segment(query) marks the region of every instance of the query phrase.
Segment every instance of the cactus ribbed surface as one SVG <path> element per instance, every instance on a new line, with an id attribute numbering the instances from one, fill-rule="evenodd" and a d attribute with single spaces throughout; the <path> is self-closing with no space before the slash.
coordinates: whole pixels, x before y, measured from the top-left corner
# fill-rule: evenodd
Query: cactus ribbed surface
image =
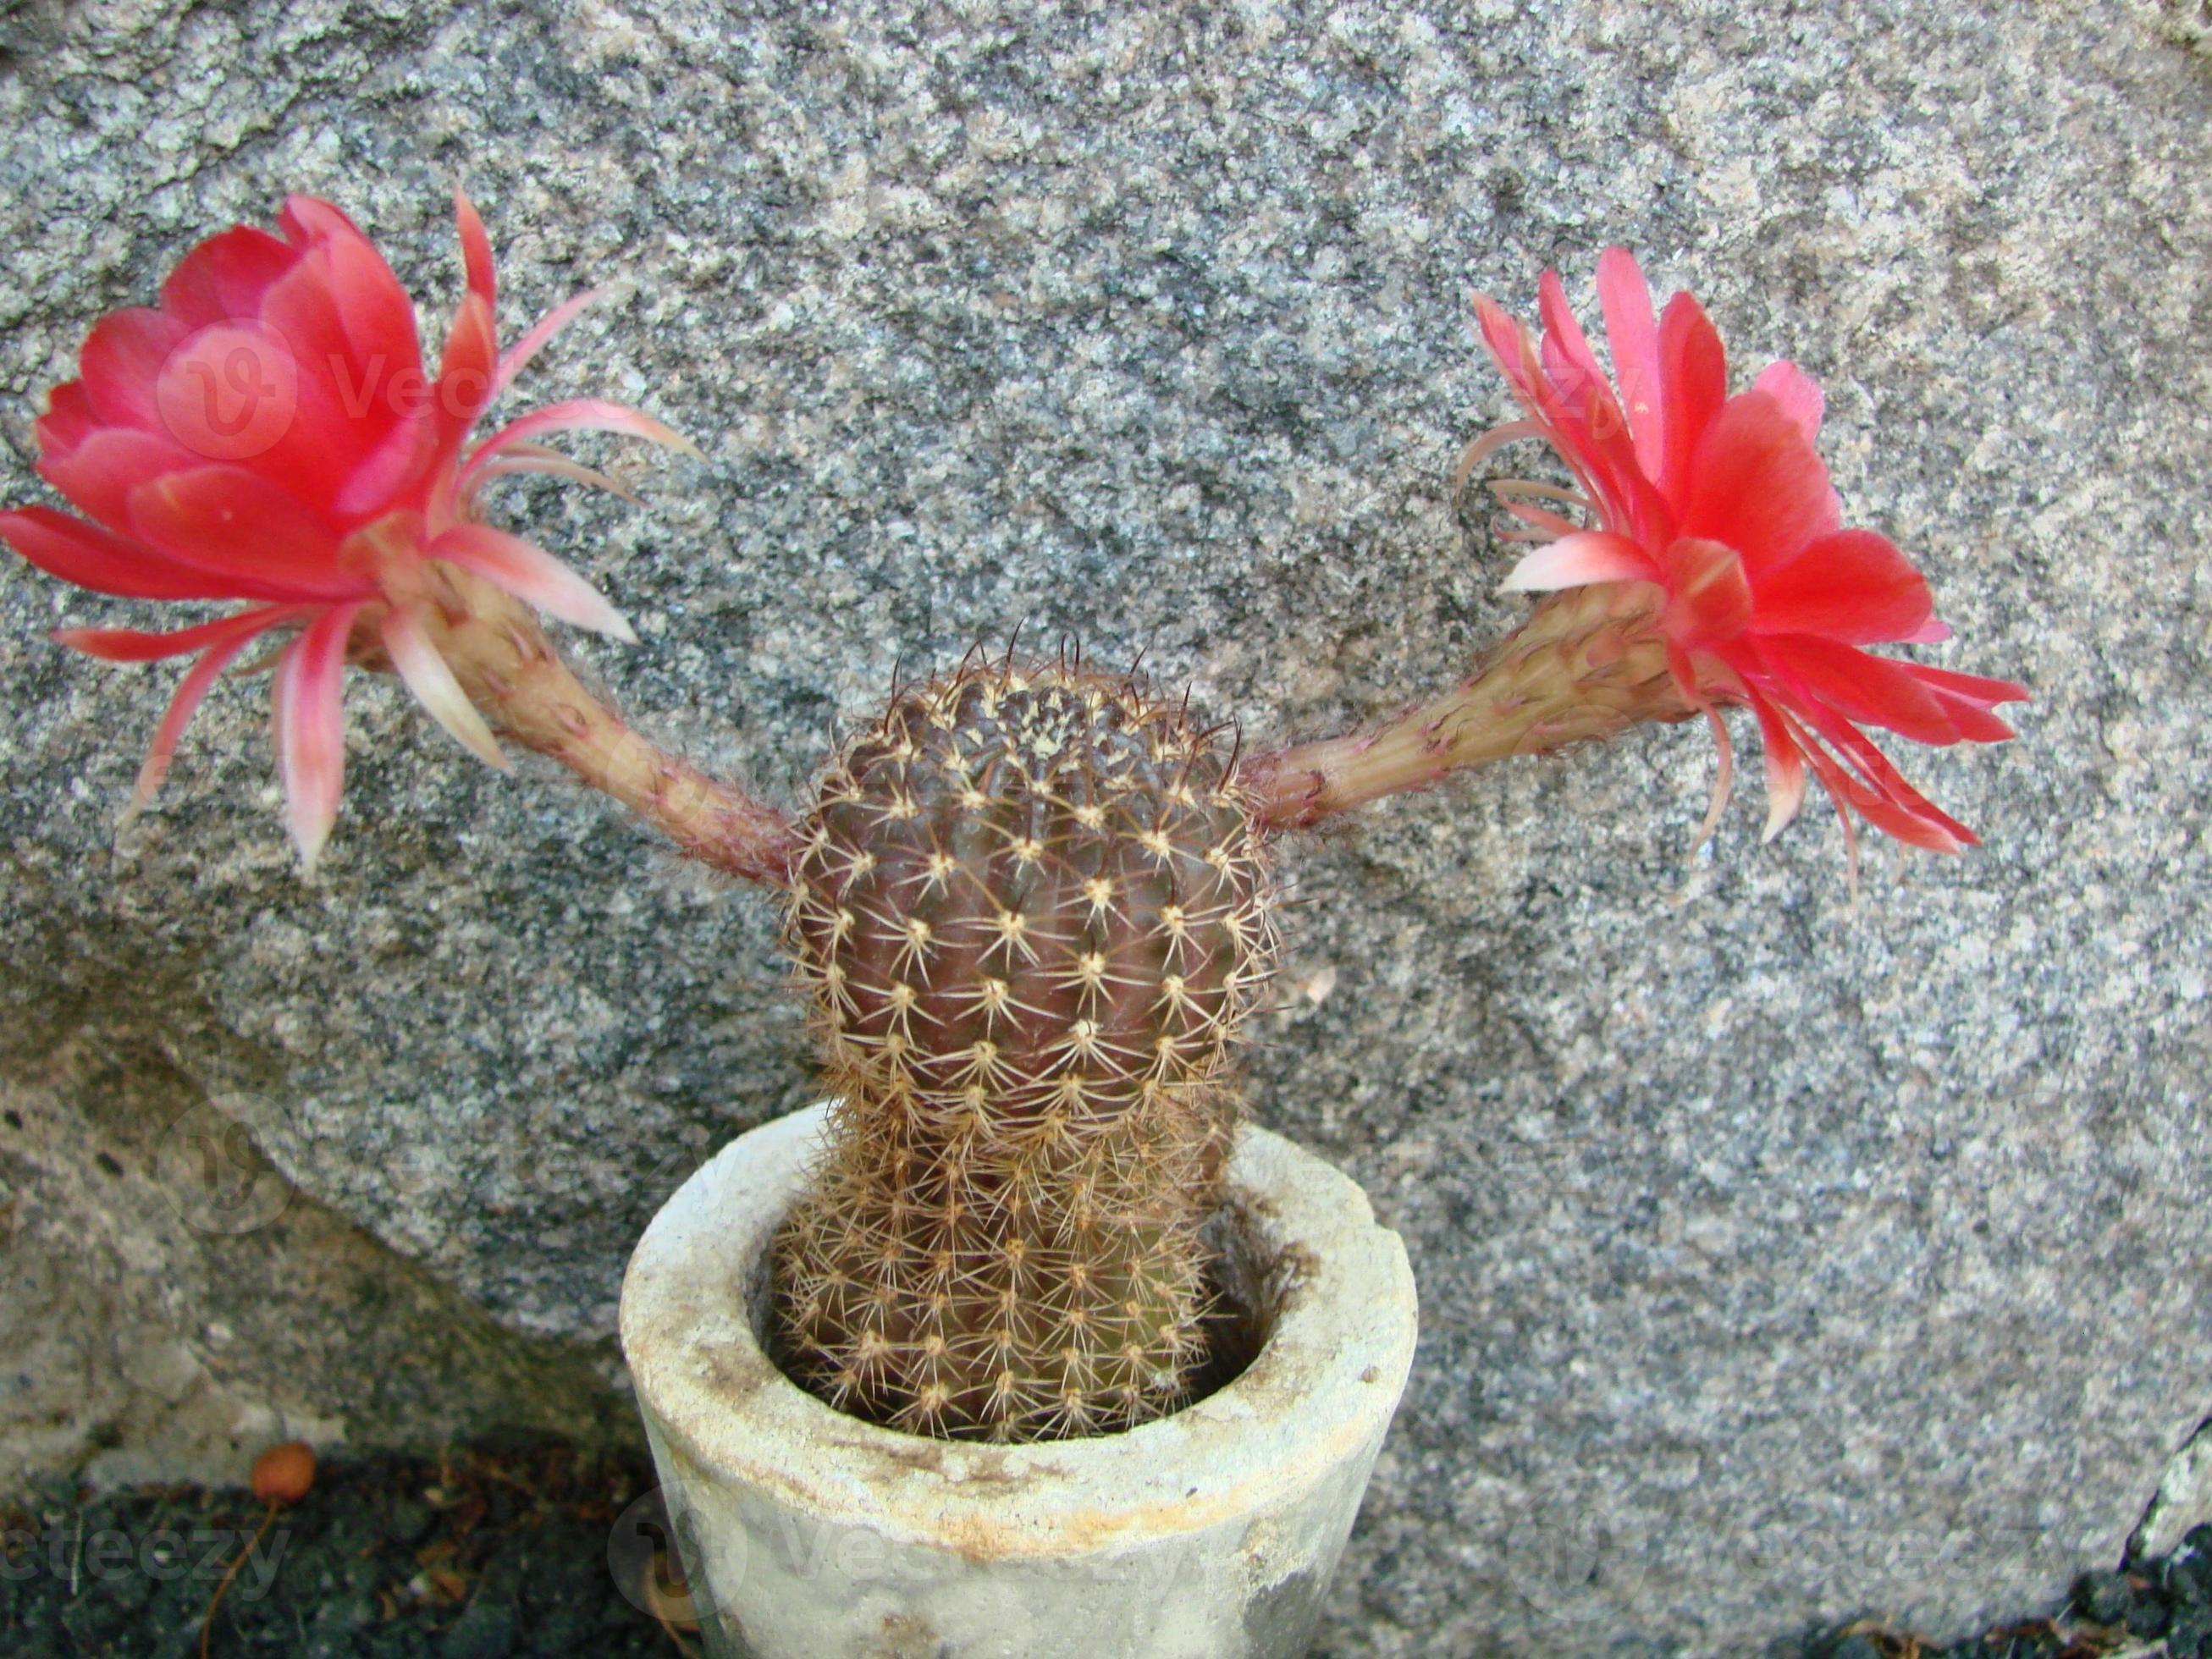
<path id="1" fill-rule="evenodd" d="M 855 1415 L 941 1437 L 1027 1440 L 1110 1431 L 1175 1408 L 1203 1355 L 1207 1270 L 1200 1228 L 1213 1206 L 1236 1110 L 1229 1056 L 1274 960 L 1267 878 L 1228 743 L 1132 682 L 1054 665 L 1024 669 L 990 665 L 906 690 L 834 759 L 805 826 L 787 925 L 839 1106 L 815 1183 L 779 1235 L 775 1298 L 786 1364 L 806 1386 Z"/>

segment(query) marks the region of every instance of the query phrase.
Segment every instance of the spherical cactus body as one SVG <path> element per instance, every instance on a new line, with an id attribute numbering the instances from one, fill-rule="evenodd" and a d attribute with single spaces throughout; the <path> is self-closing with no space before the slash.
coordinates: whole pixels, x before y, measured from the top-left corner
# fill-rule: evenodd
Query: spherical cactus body
<path id="1" fill-rule="evenodd" d="M 1214 1206 L 1237 1110 L 1230 1057 L 1274 961 L 1267 875 L 1228 741 L 1133 683 L 1063 666 L 989 666 L 907 690 L 835 757 L 804 829 L 787 924 L 837 1103 L 814 1184 L 780 1232 L 773 1266 L 778 1334 L 792 1373 L 831 1403 L 872 1420 L 939 1436 L 1023 1441 L 1114 1431 L 1182 1404 L 1203 1353 L 1209 1271 L 1200 1227 Z"/>

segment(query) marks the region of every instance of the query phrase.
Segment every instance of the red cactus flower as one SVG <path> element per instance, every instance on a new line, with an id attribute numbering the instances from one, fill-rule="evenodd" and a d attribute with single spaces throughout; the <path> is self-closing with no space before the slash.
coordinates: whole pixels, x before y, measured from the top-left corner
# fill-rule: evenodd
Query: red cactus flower
<path id="1" fill-rule="evenodd" d="M 434 378 L 426 374 L 410 300 L 377 249 L 339 209 L 307 196 L 286 201 L 277 236 L 241 225 L 200 243 L 164 282 L 159 307 L 124 310 L 99 322 L 81 349 L 80 379 L 55 387 L 38 429 L 40 474 L 86 516 L 33 506 L 0 514 L 0 537 L 31 562 L 83 588 L 141 599 L 247 601 L 235 615 L 171 633 L 76 628 L 56 635 L 67 646 L 115 661 L 198 654 L 161 720 L 138 780 L 134 806 L 157 788 L 184 729 L 216 678 L 256 639 L 280 631 L 291 636 L 275 659 L 275 732 L 291 835 L 311 868 L 333 823 L 343 779 L 341 672 L 355 640 L 375 642 L 420 701 L 456 738 L 495 766 L 506 764 L 493 736 L 423 629 L 425 560 L 459 565 L 557 618 L 629 640 L 629 628 L 601 593 L 539 547 L 478 521 L 482 487 L 503 473 L 544 471 L 613 488 L 613 483 L 533 441 L 566 428 L 612 430 L 689 448 L 678 434 L 635 410 L 590 398 L 556 404 L 521 417 L 471 447 L 469 435 L 489 404 L 593 295 L 581 295 L 552 312 L 502 355 L 495 340 L 494 263 L 483 226 L 465 195 L 455 196 L 466 284 Z"/>
<path id="2" fill-rule="evenodd" d="M 1713 325 L 1693 298 L 1678 292 L 1659 316 L 1634 258 L 1617 246 L 1601 256 L 1596 284 L 1619 384 L 1617 394 L 1569 309 L 1556 271 L 1540 278 L 1541 343 L 1488 298 L 1475 301 L 1483 337 L 1528 416 L 1479 439 L 1462 464 L 1462 480 L 1497 446 L 1528 436 L 1546 439 L 1575 476 L 1580 493 L 1510 480 L 1492 487 L 1522 525 L 1510 534 L 1534 545 L 1504 585 L 1513 591 L 1547 591 L 1603 582 L 1654 582 L 1664 589 L 1667 655 L 1678 690 L 1712 722 L 1723 759 L 1708 835 L 1727 796 L 1731 750 L 1715 703 L 1747 703 L 1761 725 L 1772 838 L 1798 811 L 1810 769 L 1831 795 L 1850 838 L 1851 811 L 1903 842 L 1948 853 L 1977 838 L 1911 787 L 1861 727 L 1875 725 L 1927 744 L 1997 741 L 2014 734 L 1990 709 L 2028 695 L 2021 685 L 1871 654 L 1868 644 L 1940 641 L 1951 631 L 1934 616 L 1929 586 L 1893 543 L 1870 530 L 1844 528 L 1839 502 L 1814 446 L 1824 404 L 1818 385 L 1788 361 L 1771 363 L 1746 392 L 1728 395 L 1725 351 Z M 1588 514 L 1591 526 L 1562 516 L 1563 505 Z"/>

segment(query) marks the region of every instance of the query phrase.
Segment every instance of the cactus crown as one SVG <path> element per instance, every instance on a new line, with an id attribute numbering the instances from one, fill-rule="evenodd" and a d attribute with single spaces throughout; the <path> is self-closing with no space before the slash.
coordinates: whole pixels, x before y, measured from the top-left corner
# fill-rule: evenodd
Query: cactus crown
<path id="1" fill-rule="evenodd" d="M 834 1404 L 876 1420 L 937 1435 L 1028 1440 L 1111 1431 L 1174 1408 L 1202 1357 L 1206 1263 L 1199 1229 L 1214 1205 L 1236 1109 L 1227 1061 L 1274 960 L 1267 875 L 1228 744 L 1137 684 L 1064 666 L 990 666 L 907 690 L 836 756 L 805 824 L 787 925 L 839 1106 L 817 1179 L 779 1237 L 775 1272 L 780 1334 L 793 1373 Z"/>

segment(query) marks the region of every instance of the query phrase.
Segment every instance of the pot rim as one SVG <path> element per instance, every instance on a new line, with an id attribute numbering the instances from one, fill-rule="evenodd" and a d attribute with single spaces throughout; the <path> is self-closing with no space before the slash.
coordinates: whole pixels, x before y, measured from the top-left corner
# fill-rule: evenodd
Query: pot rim
<path id="1" fill-rule="evenodd" d="M 829 1103 L 819 1103 L 742 1134 L 691 1176 L 650 1224 L 631 1258 L 621 1293 L 620 1338 L 639 1398 L 671 1448 L 708 1479 L 771 1493 L 776 1504 L 847 1525 L 862 1522 L 888 1539 L 951 1547 L 978 1559 L 1064 1556 L 1206 1528 L 1295 1495 L 1382 1435 L 1406 1382 L 1416 1337 L 1415 1287 L 1401 1241 L 1376 1222 L 1364 1193 L 1345 1175 L 1280 1136 L 1249 1126 L 1240 1133 L 1227 1170 L 1227 1212 L 1252 1261 L 1267 1269 L 1272 1324 L 1246 1370 L 1216 1391 L 1170 1415 L 1112 1435 L 1010 1445 L 936 1439 L 869 1423 L 841 1412 L 793 1383 L 763 1349 L 754 1330 L 753 1288 L 775 1231 L 800 1192 L 824 1132 Z"/>

